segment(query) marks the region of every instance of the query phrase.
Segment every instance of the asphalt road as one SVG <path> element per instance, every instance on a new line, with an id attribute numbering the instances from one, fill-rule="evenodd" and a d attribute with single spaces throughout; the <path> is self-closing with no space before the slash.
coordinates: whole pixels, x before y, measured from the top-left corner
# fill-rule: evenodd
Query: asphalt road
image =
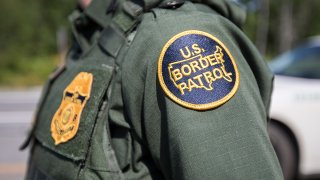
<path id="1" fill-rule="evenodd" d="M 14 90 L 0 90 L 0 180 L 18 180 L 23 179 L 25 173 L 28 154 L 28 149 L 24 151 L 19 151 L 19 147 L 22 143 L 27 135 L 29 129 L 31 125 L 32 117 L 38 100 L 40 95 L 40 88 L 32 88 L 34 89 Z"/>

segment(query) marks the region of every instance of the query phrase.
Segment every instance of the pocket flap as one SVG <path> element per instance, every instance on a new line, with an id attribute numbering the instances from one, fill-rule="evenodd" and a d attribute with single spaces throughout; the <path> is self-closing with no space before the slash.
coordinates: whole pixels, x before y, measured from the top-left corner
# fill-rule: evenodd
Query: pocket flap
<path id="1" fill-rule="evenodd" d="M 39 114 L 35 131 L 35 137 L 42 145 L 59 154 L 76 161 L 79 160 L 84 160 L 86 156 L 98 113 L 106 91 L 112 78 L 113 68 L 104 66 L 97 66 L 83 65 L 79 64 L 63 72 L 53 83 L 45 101 L 43 104 L 42 110 Z M 80 88 L 87 89 L 73 84 L 76 80 L 76 76 L 82 73 L 92 74 L 92 84 L 89 96 L 84 93 L 84 94 L 75 93 L 70 86 L 74 86 L 73 89 Z M 52 134 L 51 129 L 53 118 L 62 128 L 58 143 L 56 138 Z M 72 131 L 72 138 L 68 137 L 63 133 L 65 129 L 63 128 L 69 128 L 68 130 Z M 72 121 L 79 121 L 78 127 L 72 126 L 63 126 Z M 77 102 L 82 103 L 86 101 L 83 107 L 75 105 L 75 107 L 72 103 Z M 89 81 L 85 81 L 81 83 L 89 83 Z M 78 114 L 81 117 L 77 117 Z"/>

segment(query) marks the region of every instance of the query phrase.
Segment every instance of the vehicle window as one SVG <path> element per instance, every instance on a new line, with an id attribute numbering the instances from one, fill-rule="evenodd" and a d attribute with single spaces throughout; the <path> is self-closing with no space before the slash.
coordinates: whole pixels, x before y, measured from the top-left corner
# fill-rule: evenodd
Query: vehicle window
<path id="1" fill-rule="evenodd" d="M 320 79 L 320 47 L 314 47 L 312 48 L 306 49 L 299 51 L 294 54 L 293 59 L 289 65 L 285 68 L 283 70 L 280 74 L 290 76 L 307 78 L 316 79 Z"/>

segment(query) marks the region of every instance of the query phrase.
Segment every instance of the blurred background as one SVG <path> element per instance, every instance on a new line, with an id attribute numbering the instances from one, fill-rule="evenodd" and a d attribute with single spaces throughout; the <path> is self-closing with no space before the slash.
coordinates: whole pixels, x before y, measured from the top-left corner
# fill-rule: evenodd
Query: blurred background
<path id="1" fill-rule="evenodd" d="M 271 108 L 271 137 L 287 179 L 298 177 L 311 178 L 320 173 L 320 156 L 318 127 L 320 98 L 320 77 L 315 75 L 309 76 L 310 72 L 320 72 L 320 42 L 317 36 L 320 32 L 320 24 L 317 18 L 320 17 L 320 0 L 282 0 L 278 1 L 264 0 L 238 0 L 247 8 L 248 16 L 243 30 L 257 47 L 272 69 L 276 73 L 274 93 Z M 76 5 L 76 1 L 58 0 L 51 1 L 43 0 L 1 0 L 0 5 L 0 142 L 1 146 L 0 155 L 0 179 L 22 179 L 26 166 L 27 152 L 19 152 L 18 147 L 26 136 L 28 127 L 31 125 L 32 115 L 39 97 L 42 85 L 48 76 L 63 59 L 70 44 L 71 34 L 67 16 Z M 310 65 L 306 67 L 307 55 L 311 56 Z M 301 61 L 300 66 L 290 67 Z M 302 67 L 304 72 L 299 73 Z M 305 113 L 303 109 L 309 109 Z M 289 142 L 283 146 L 284 142 Z"/>
<path id="2" fill-rule="evenodd" d="M 28 150 L 22 152 L 18 150 L 20 146 L 25 139 L 31 125 L 33 113 L 40 95 L 41 86 L 47 78 L 50 72 L 52 72 L 59 63 L 64 55 L 69 45 L 70 40 L 70 27 L 68 23 L 68 15 L 75 6 L 76 1 L 62 0 L 56 0 L 52 1 L 44 0 L 2 0 L 0 3 L 0 148 L 0 180 L 19 180 L 23 178 L 25 172 Z"/>

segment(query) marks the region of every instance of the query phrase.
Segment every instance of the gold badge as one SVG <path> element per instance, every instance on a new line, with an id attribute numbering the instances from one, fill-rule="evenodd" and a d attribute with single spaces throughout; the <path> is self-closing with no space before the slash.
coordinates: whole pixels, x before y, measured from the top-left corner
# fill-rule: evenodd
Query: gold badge
<path id="1" fill-rule="evenodd" d="M 81 114 L 87 101 L 90 97 L 91 87 L 92 87 L 93 75 L 90 73 L 84 72 L 80 72 L 74 79 L 67 87 L 64 91 L 63 98 L 61 103 L 58 109 L 54 115 L 52 119 L 51 126 L 51 134 L 55 142 L 55 145 L 66 142 L 73 138 L 77 133 L 80 121 Z"/>

